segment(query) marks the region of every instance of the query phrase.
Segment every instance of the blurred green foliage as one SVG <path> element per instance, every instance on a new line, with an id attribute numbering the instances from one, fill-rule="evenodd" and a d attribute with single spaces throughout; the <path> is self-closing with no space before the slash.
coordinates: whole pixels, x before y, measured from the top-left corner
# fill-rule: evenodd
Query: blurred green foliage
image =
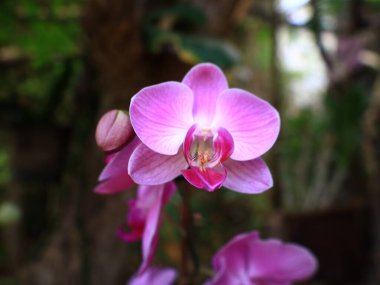
<path id="1" fill-rule="evenodd" d="M 0 21 L 0 67 L 1 65 L 0 90 L 1 116 L 11 122 L 21 122 L 27 120 L 48 120 L 53 119 L 53 123 L 65 123 L 68 117 L 64 119 L 55 115 L 64 113 L 66 97 L 73 93 L 73 87 L 72 81 L 77 77 L 80 64 L 79 58 L 80 50 L 78 39 L 80 32 L 78 23 L 80 2 L 76 0 L 62 1 L 58 0 L 50 1 L 29 1 L 25 0 L 16 2 L 7 0 L 0 2 L 1 16 Z"/>
<path id="2" fill-rule="evenodd" d="M 284 118 L 282 131 L 283 135 L 281 146 L 281 154 L 280 158 L 285 208 L 292 211 L 307 210 L 325 207 L 332 204 L 340 193 L 343 183 L 348 171 L 357 157 L 361 156 L 362 128 L 362 119 L 369 102 L 368 89 L 365 82 L 359 80 L 347 87 L 342 89 L 332 89 L 324 98 L 323 110 L 316 111 L 311 109 L 303 109 L 295 116 Z M 371 72 L 365 76 L 370 76 Z"/>
<path id="3" fill-rule="evenodd" d="M 10 176 L 9 158 L 9 154 L 7 152 L 4 148 L 0 148 L 0 189 L 6 185 L 6 183 L 8 183 Z"/>
<path id="4" fill-rule="evenodd" d="M 362 119 L 369 102 L 370 96 L 368 96 L 368 88 L 367 84 L 359 81 L 359 80 L 350 85 L 350 88 L 345 88 L 342 94 L 327 94 L 325 101 L 329 131 L 334 134 L 334 138 L 336 142 L 339 142 L 339 147 L 335 147 L 337 163 L 342 167 L 348 168 L 352 160 L 359 150 L 360 143 L 362 140 Z"/>
<path id="5" fill-rule="evenodd" d="M 12 224 L 16 222 L 21 218 L 21 214 L 20 210 L 18 206 L 10 202 L 4 202 L 0 204 L 0 226 L 6 226 Z"/>
<path id="6" fill-rule="evenodd" d="M 313 106 L 306 109 L 301 109 L 296 115 L 284 117 L 282 127 L 281 153 L 280 158 L 283 193 L 285 208 L 289 211 L 311 210 L 322 209 L 330 206 L 338 201 L 338 197 L 349 196 L 348 191 L 344 187 L 354 163 L 360 161 L 363 138 L 363 117 L 370 101 L 370 93 L 376 74 L 373 69 L 359 65 L 348 69 L 345 62 L 334 57 L 350 57 L 338 49 L 329 48 L 322 38 L 324 31 L 331 32 L 336 41 L 337 48 L 341 43 L 341 37 L 347 37 L 347 33 L 353 33 L 355 29 L 364 28 L 354 26 L 365 23 L 353 23 L 356 19 L 354 15 L 359 5 L 363 10 L 358 15 L 370 8 L 376 8 L 380 1 L 376 0 L 354 1 L 343 1 L 316 0 L 308 2 L 313 11 L 313 15 L 311 19 L 304 27 L 314 34 L 316 43 L 323 62 L 328 67 L 330 60 L 330 66 L 327 74 L 329 82 L 325 92 L 319 96 L 323 99 L 321 106 Z M 338 80 L 334 78 L 336 71 L 348 73 Z M 285 74 L 285 83 L 291 82 L 293 75 Z M 300 27 L 290 27 L 290 29 L 297 29 Z M 325 59 L 321 56 L 325 51 Z M 356 37 L 361 32 L 356 31 Z M 355 59 L 355 55 L 350 55 Z"/>
<path id="7" fill-rule="evenodd" d="M 194 6 L 184 5 L 176 5 L 148 13 L 144 25 L 144 35 L 149 51 L 157 53 L 168 49 L 175 52 L 180 59 L 190 64 L 194 64 L 202 62 L 212 62 L 223 68 L 232 67 L 239 59 L 239 55 L 236 49 L 232 45 L 227 42 L 204 36 L 200 36 L 198 28 L 202 27 L 207 21 L 207 17 L 201 9 Z"/>
<path id="8" fill-rule="evenodd" d="M 366 3 L 370 6 L 374 8 L 380 9 L 380 0 L 366 0 Z"/>
<path id="9" fill-rule="evenodd" d="M 245 56 L 246 62 L 249 66 L 253 66 L 262 73 L 269 72 L 271 64 L 272 58 L 272 32 L 271 28 L 268 24 L 253 17 L 247 17 L 244 22 L 244 26 L 245 32 L 244 39 L 245 41 L 242 48 L 245 49 Z"/>
<path id="10" fill-rule="evenodd" d="M 10 0 L 0 2 L 2 14 L 0 18 L 2 28 L 0 34 L 0 46 L 14 46 L 20 49 L 23 54 L 31 58 L 31 62 L 33 67 L 43 66 L 68 55 L 78 53 L 77 38 L 79 31 L 77 20 L 79 16 L 79 1 L 75 0 L 61 1 L 57 0 L 49 1 L 32 1 L 24 0 L 15 2 Z"/>
<path id="11" fill-rule="evenodd" d="M 36 193 L 37 200 L 28 200 L 27 207 L 20 202 L 15 203 L 11 202 L 15 194 L 9 193 L 12 186 L 9 184 L 11 175 L 15 178 L 18 173 L 14 165 L 10 165 L 10 155 L 16 155 L 10 152 L 10 147 L 5 143 L 5 139 L 19 126 L 33 129 L 35 125 L 65 127 L 71 123 L 74 104 L 74 95 L 82 65 L 80 39 L 81 28 L 79 24 L 81 1 L 75 0 L 53 0 L 49 1 L 41 0 L 23 0 L 17 1 L 5 0 L 0 2 L 0 116 L 1 130 L 0 137 L 1 141 L 0 152 L 0 225 L 5 227 L 20 220 L 21 224 L 25 225 L 23 234 L 29 238 L 31 230 L 36 230 L 36 226 L 46 225 L 52 215 L 46 215 L 46 199 L 40 199 L 46 196 L 44 191 L 29 181 L 24 183 L 28 185 L 23 194 L 27 199 Z M 4 273 L 0 280 L 0 284 L 18 284 L 10 275 L 8 249 L 0 244 L 0 270 Z M 24 251 L 25 256 L 29 256 L 30 252 Z M 46 145 L 42 145 L 46 152 Z M 25 148 L 31 147 L 27 144 Z"/>

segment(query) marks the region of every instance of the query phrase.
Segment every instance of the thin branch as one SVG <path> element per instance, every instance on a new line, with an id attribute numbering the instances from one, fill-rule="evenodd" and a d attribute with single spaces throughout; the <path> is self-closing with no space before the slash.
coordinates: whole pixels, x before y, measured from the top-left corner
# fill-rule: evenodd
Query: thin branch
<path id="1" fill-rule="evenodd" d="M 321 16 L 318 4 L 318 0 L 312 0 L 311 3 L 312 6 L 314 11 L 313 24 L 314 22 L 312 30 L 313 31 L 317 46 L 321 56 L 326 66 L 330 72 L 332 71 L 333 67 L 333 63 L 326 50 L 323 44 L 322 39 L 322 31 L 321 22 L 320 20 Z"/>
<path id="2" fill-rule="evenodd" d="M 365 135 L 365 139 L 363 144 L 364 164 L 367 168 L 369 195 L 369 199 L 371 204 L 372 216 L 373 220 L 372 235 L 374 246 L 373 253 L 374 265 L 374 276 L 371 284 L 379 284 L 380 280 L 380 193 L 379 184 L 380 180 L 379 177 L 380 167 L 379 138 L 380 134 L 379 132 L 380 110 L 380 76 L 378 76 L 374 85 L 371 102 L 364 116 L 363 127 Z"/>
<path id="3" fill-rule="evenodd" d="M 179 190 L 179 192 L 182 198 L 181 219 L 183 233 L 182 246 L 182 256 L 180 273 L 179 284 L 184 285 L 188 285 L 193 284 L 195 279 L 198 274 L 199 270 L 199 260 L 198 255 L 196 251 L 194 240 L 195 234 L 193 217 L 190 205 L 190 196 L 191 190 L 189 189 L 189 185 L 185 180 L 182 184 L 183 188 Z M 192 264 L 190 267 L 190 259 Z"/>
<path id="4" fill-rule="evenodd" d="M 279 15 L 276 9 L 276 0 L 271 0 L 271 12 L 272 16 L 271 27 L 271 59 L 270 66 L 271 84 L 272 88 L 271 93 L 271 102 L 276 109 L 281 113 L 282 109 L 281 94 L 281 75 L 278 56 L 278 42 L 277 33 L 279 25 Z M 274 206 L 278 209 L 282 207 L 282 192 L 280 188 L 281 184 L 278 184 L 275 191 L 273 196 L 273 200 Z M 275 178 L 280 177 L 280 160 L 278 152 L 274 152 L 273 156 L 273 175 Z M 281 138 L 277 139 L 280 140 Z"/>

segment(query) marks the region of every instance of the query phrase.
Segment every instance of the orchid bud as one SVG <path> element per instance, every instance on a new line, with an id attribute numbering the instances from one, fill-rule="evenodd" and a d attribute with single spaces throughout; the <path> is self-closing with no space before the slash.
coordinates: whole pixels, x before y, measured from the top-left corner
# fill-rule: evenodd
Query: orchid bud
<path id="1" fill-rule="evenodd" d="M 133 129 L 129 117 L 127 113 L 121 110 L 113 110 L 104 114 L 99 121 L 96 130 L 96 141 L 98 146 L 104 151 L 111 151 L 121 146 L 127 142 L 133 134 Z"/>

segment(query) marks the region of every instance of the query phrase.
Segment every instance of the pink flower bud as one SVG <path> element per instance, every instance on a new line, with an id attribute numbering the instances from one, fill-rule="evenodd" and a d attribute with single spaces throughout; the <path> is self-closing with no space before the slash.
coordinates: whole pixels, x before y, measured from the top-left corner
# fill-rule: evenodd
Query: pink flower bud
<path id="1" fill-rule="evenodd" d="M 96 130 L 96 141 L 98 146 L 104 151 L 110 151 L 115 149 L 121 146 L 127 142 L 132 135 L 133 131 L 131 123 L 128 114 L 123 111 L 119 110 L 112 110 L 103 115 L 99 121 Z"/>

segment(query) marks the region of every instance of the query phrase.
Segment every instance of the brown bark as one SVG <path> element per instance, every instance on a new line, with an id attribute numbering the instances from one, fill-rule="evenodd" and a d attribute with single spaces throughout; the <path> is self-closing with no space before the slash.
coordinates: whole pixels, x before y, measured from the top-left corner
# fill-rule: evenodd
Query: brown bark
<path id="1" fill-rule="evenodd" d="M 369 181 L 368 180 L 369 196 L 371 205 L 373 225 L 372 228 L 372 236 L 374 245 L 373 256 L 375 268 L 375 273 L 371 284 L 380 284 L 380 186 L 379 188 L 380 182 L 380 131 L 379 127 L 380 121 L 380 77 L 378 77 L 374 86 L 372 96 L 372 100 L 370 106 L 367 110 L 364 119 L 365 140 L 363 145 L 364 159 L 365 166 L 366 164 Z"/>
<path id="2" fill-rule="evenodd" d="M 115 230 L 125 219 L 126 201 L 132 192 L 111 197 L 97 196 L 91 190 L 103 165 L 101 152 L 97 149 L 93 138 L 96 120 L 106 110 L 113 108 L 128 109 L 130 97 L 145 86 L 169 80 L 181 80 L 189 66 L 178 59 L 175 54 L 165 53 L 158 55 L 149 54 L 146 50 L 142 38 L 142 23 L 144 15 L 153 9 L 167 6 L 176 1 L 163 1 L 87 0 L 84 5 L 82 22 L 84 33 L 85 59 L 83 77 L 79 80 L 76 97 L 77 109 L 72 113 L 76 120 L 72 128 L 72 136 L 68 137 L 69 147 L 62 160 L 67 164 L 58 186 L 55 182 L 49 190 L 54 191 L 54 187 L 61 188 L 63 192 L 57 212 L 57 221 L 51 231 L 46 231 L 44 237 L 38 240 L 44 244 L 32 261 L 23 257 L 19 270 L 20 284 L 56 285 L 79 284 L 101 285 L 108 284 L 124 284 L 129 276 L 137 269 L 140 259 L 127 250 L 127 246 L 116 239 Z M 207 30 L 214 35 L 226 32 L 226 23 L 238 22 L 248 7 L 246 0 L 237 2 L 230 0 L 205 2 L 193 0 L 194 4 L 204 8 L 211 21 Z M 104 93 L 98 104 L 96 94 L 100 86 Z M 96 70 L 95 78 L 92 68 Z M 94 82 L 97 77 L 100 82 Z"/>

